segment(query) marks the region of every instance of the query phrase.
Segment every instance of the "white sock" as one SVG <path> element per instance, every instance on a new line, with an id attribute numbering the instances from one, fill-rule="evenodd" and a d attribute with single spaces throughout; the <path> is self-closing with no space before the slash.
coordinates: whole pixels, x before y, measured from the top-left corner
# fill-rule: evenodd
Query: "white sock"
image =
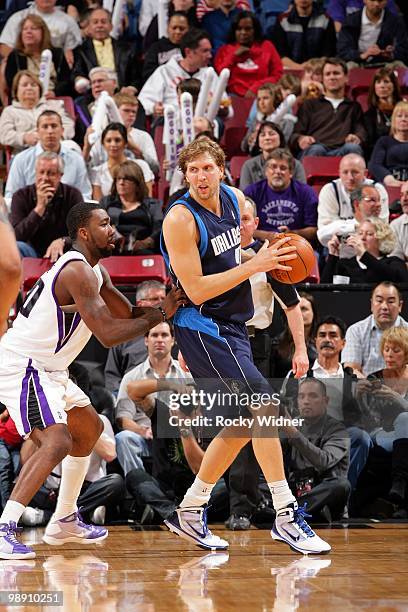
<path id="1" fill-rule="evenodd" d="M 195 480 L 191 486 L 187 491 L 180 505 L 181 508 L 201 506 L 205 505 L 209 500 L 212 490 L 215 485 L 215 483 L 212 484 L 206 483 L 201 480 L 196 476 Z"/>
<path id="2" fill-rule="evenodd" d="M 90 456 L 82 457 L 76 457 L 68 455 L 62 460 L 61 481 L 56 508 L 53 516 L 53 520 L 57 520 L 67 516 L 77 511 L 77 500 L 89 466 Z"/>
<path id="3" fill-rule="evenodd" d="M 24 505 L 16 501 L 8 500 L 1 515 L 0 519 L 0 523 L 5 523 L 7 524 L 12 521 L 17 524 L 21 517 L 25 509 Z"/>
<path id="4" fill-rule="evenodd" d="M 291 503 L 296 501 L 296 500 L 286 480 L 281 480 L 283 481 L 278 481 L 267 483 L 270 490 L 272 496 L 273 504 L 275 511 L 277 511 L 286 507 Z"/>

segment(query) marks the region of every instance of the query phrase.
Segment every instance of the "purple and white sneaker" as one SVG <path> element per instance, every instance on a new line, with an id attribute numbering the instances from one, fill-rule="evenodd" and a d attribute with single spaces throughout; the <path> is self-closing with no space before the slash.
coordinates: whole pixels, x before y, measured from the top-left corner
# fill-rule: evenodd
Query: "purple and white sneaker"
<path id="1" fill-rule="evenodd" d="M 16 522 L 0 523 L 0 559 L 15 559 L 19 560 L 24 559 L 30 559 L 35 558 L 36 554 L 31 548 L 18 541 L 16 535 L 22 532 L 22 528 L 17 527 Z"/>
<path id="2" fill-rule="evenodd" d="M 204 549 L 217 550 L 225 550 L 229 546 L 228 542 L 213 534 L 208 527 L 207 522 L 207 506 L 199 506 L 188 508 L 178 508 L 163 522 L 172 532 Z"/>
<path id="3" fill-rule="evenodd" d="M 102 541 L 108 536 L 108 531 L 106 528 L 85 523 L 82 518 L 79 510 L 71 514 L 58 520 L 51 519 L 44 532 L 43 541 L 50 545 L 61 545 L 68 542 L 95 543 Z"/>

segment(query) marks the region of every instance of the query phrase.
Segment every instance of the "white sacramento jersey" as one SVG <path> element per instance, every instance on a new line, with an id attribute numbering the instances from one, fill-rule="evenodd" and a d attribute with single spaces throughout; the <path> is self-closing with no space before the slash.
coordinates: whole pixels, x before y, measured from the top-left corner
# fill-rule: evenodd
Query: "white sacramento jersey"
<path id="1" fill-rule="evenodd" d="M 30 358 L 40 364 L 45 370 L 52 371 L 66 370 L 86 345 L 92 334 L 81 318 L 80 313 L 64 313 L 57 301 L 55 293 L 55 285 L 60 271 L 70 262 L 77 260 L 83 261 L 90 266 L 85 257 L 79 251 L 69 251 L 59 258 L 52 268 L 40 277 L 28 295 L 13 325 L 2 338 L 0 342 L 1 347 L 19 355 Z M 104 281 L 98 264 L 93 269 L 98 281 L 99 291 Z"/>

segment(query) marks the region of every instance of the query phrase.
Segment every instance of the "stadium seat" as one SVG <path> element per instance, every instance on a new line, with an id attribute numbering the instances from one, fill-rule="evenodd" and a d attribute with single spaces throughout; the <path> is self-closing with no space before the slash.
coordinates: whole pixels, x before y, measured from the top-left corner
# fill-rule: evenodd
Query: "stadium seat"
<path id="1" fill-rule="evenodd" d="M 356 101 L 361 105 L 363 112 L 366 112 L 368 109 L 368 93 L 366 92 L 362 92 L 364 93 L 361 93 L 357 96 Z"/>
<path id="2" fill-rule="evenodd" d="M 356 100 L 358 96 L 362 93 L 367 93 L 371 83 L 374 75 L 377 69 L 371 68 L 355 68 L 351 70 L 350 69 L 348 82 L 349 90 L 353 99 Z"/>
<path id="3" fill-rule="evenodd" d="M 233 127 L 226 127 L 220 144 L 224 150 L 226 155 L 227 161 L 231 159 L 235 156 L 239 156 L 242 154 L 241 147 L 241 143 L 248 129 L 244 126 L 235 126 Z"/>
<path id="4" fill-rule="evenodd" d="M 302 283 L 305 283 L 316 284 L 320 283 L 320 275 L 319 271 L 318 260 L 316 254 L 315 255 L 315 263 L 313 268 L 310 274 Z"/>
<path id="5" fill-rule="evenodd" d="M 388 194 L 389 200 L 389 204 L 391 204 L 395 201 L 400 199 L 400 191 L 401 191 L 400 187 L 383 185 L 385 188 Z"/>
<path id="6" fill-rule="evenodd" d="M 40 276 L 49 270 L 52 266 L 50 259 L 46 259 L 26 257 L 22 259 L 22 285 L 23 297 L 31 289 Z"/>
<path id="7" fill-rule="evenodd" d="M 137 256 L 114 256 L 101 260 L 101 264 L 105 267 L 109 274 L 113 283 L 116 286 L 135 285 L 147 280 L 155 280 L 165 283 L 167 280 L 167 272 L 164 260 L 161 255 L 141 255 Z"/>
<path id="8" fill-rule="evenodd" d="M 224 120 L 225 128 L 226 129 L 230 127 L 240 127 L 245 126 L 251 108 L 255 98 L 245 98 L 237 96 L 231 96 L 232 105 L 234 112 L 233 118 L 228 118 Z"/>
<path id="9" fill-rule="evenodd" d="M 240 155 L 242 156 L 235 156 L 231 158 L 230 165 L 230 172 L 236 186 L 238 186 L 242 167 L 245 162 L 246 161 L 251 158 L 248 156 L 244 156 Z"/>
<path id="10" fill-rule="evenodd" d="M 308 156 L 303 158 L 302 162 L 305 172 L 308 184 L 311 185 L 323 185 L 332 180 L 338 178 L 339 174 L 339 165 L 341 158 L 340 156 L 333 157 L 317 156 Z"/>

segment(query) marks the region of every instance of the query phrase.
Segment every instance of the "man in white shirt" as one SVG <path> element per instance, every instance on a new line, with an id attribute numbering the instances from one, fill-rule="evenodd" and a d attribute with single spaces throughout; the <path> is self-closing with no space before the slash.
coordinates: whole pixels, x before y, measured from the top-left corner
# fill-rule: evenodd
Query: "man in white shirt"
<path id="1" fill-rule="evenodd" d="M 397 256 L 406 261 L 408 261 L 408 181 L 407 181 L 401 185 L 400 200 L 403 214 L 398 218 L 393 220 L 390 225 L 394 232 L 397 238 L 397 245 L 392 255 Z"/>
<path id="2" fill-rule="evenodd" d="M 64 12 L 61 7 L 55 7 L 56 0 L 35 0 L 35 2 L 26 9 L 16 12 L 8 19 L 0 36 L 0 53 L 3 58 L 7 57 L 14 47 L 16 43 L 21 21 L 29 14 L 37 14 L 44 20 L 50 30 L 52 46 L 63 48 L 69 65 L 72 67 L 73 63 L 73 49 L 82 43 L 82 39 L 79 27 L 75 20 Z"/>
<path id="3" fill-rule="evenodd" d="M 351 200 L 351 194 L 363 186 L 374 186 L 380 198 L 381 207 L 378 216 L 383 222 L 388 222 L 389 211 L 388 206 L 388 195 L 384 186 L 367 178 L 367 170 L 364 158 L 351 152 L 342 158 L 339 168 L 339 178 L 326 184 L 319 193 L 317 232 L 317 237 L 324 247 L 334 234 L 342 235 L 354 232 L 357 221 Z M 366 216 L 370 216 L 373 212 L 368 210 Z"/>
<path id="4" fill-rule="evenodd" d="M 173 57 L 166 63 L 156 69 L 146 82 L 140 92 L 138 97 L 145 110 L 146 115 L 152 115 L 156 118 L 163 116 L 165 103 L 178 107 L 177 84 L 182 80 L 194 77 L 202 81 L 207 73 L 206 69 L 211 59 L 212 47 L 207 33 L 201 30 L 191 28 L 183 37 L 180 42 L 180 48 L 183 58 Z"/>

